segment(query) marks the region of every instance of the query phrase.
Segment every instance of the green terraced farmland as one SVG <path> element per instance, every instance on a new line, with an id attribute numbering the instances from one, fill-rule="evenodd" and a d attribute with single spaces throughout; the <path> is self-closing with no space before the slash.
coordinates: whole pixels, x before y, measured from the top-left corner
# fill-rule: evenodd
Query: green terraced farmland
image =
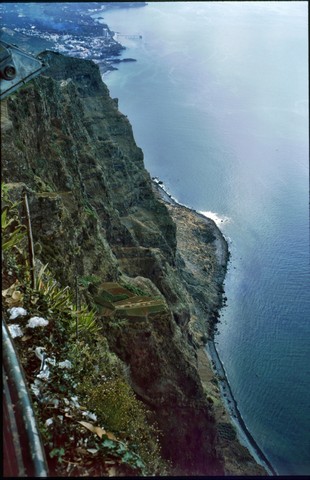
<path id="1" fill-rule="evenodd" d="M 129 317 L 137 316 L 140 317 L 144 317 L 152 313 L 157 313 L 161 311 L 165 311 L 166 307 L 165 303 L 162 299 L 158 299 L 146 296 L 142 296 L 136 295 L 117 283 L 111 282 L 107 283 L 103 283 L 100 288 L 98 295 L 94 297 L 94 301 L 100 309 L 100 313 L 104 316 L 109 317 L 113 316 L 117 312 Z"/>

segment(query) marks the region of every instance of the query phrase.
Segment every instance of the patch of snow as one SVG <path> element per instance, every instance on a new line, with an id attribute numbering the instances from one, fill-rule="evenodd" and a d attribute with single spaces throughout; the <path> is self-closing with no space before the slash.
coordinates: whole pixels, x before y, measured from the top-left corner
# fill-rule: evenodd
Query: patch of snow
<path id="1" fill-rule="evenodd" d="M 12 325 L 8 325 L 8 328 L 13 339 L 14 338 L 23 336 L 23 333 L 19 325 L 17 324 L 10 324 Z"/>
<path id="2" fill-rule="evenodd" d="M 45 359 L 45 363 L 46 362 L 53 366 L 56 366 L 56 360 L 53 356 L 53 358 L 49 357 Z"/>
<path id="3" fill-rule="evenodd" d="M 45 424 L 47 427 L 53 424 L 53 419 L 52 418 L 48 418 L 45 422 Z"/>
<path id="4" fill-rule="evenodd" d="M 64 369 L 71 369 L 72 367 L 72 363 L 68 360 L 64 360 L 66 361 L 60 362 L 58 364 L 59 368 Z"/>
<path id="5" fill-rule="evenodd" d="M 71 403 L 74 407 L 79 408 L 80 408 L 80 405 L 77 400 L 78 400 L 78 397 L 77 396 L 73 396 L 72 398 L 71 396 Z"/>
<path id="6" fill-rule="evenodd" d="M 96 414 L 95 414 L 91 412 L 85 411 L 87 412 L 83 412 L 82 415 L 94 421 L 97 421 L 97 417 Z"/>
<path id="7" fill-rule="evenodd" d="M 41 387 L 41 382 L 39 380 L 35 379 L 33 385 L 32 383 L 30 387 L 32 391 L 36 396 L 36 397 L 40 397 L 41 396 L 40 385 Z"/>
<path id="8" fill-rule="evenodd" d="M 14 307 L 10 309 L 8 309 L 8 312 L 10 315 L 9 319 L 12 320 L 13 320 L 21 316 L 23 316 L 27 315 L 27 311 L 24 308 L 20 307 Z"/>
<path id="9" fill-rule="evenodd" d="M 39 377 L 39 379 L 47 381 L 49 379 L 50 375 L 50 371 L 46 365 L 45 368 L 41 370 L 37 376 L 38 379 Z"/>
<path id="10" fill-rule="evenodd" d="M 88 452 L 92 454 L 96 454 L 98 451 L 99 450 L 92 448 L 87 449 Z"/>
<path id="11" fill-rule="evenodd" d="M 47 320 L 42 317 L 33 317 L 30 319 L 29 320 L 27 324 L 27 327 L 31 328 L 35 328 L 40 326 L 43 327 L 49 324 L 48 320 Z"/>

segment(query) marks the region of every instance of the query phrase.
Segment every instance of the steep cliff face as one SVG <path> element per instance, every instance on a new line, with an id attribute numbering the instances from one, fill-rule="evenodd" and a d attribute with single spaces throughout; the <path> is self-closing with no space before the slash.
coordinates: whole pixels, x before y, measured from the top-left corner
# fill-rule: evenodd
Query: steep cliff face
<path id="1" fill-rule="evenodd" d="M 210 406 L 206 400 L 193 357 L 172 317 L 170 312 L 164 313 L 150 314 L 147 318 L 131 317 L 126 319 L 119 317 L 122 327 L 119 332 L 119 323 L 114 321 L 105 323 L 104 331 L 112 348 L 126 364 L 130 365 L 130 370 L 132 385 L 138 395 L 156 414 L 156 418 L 160 428 L 165 434 L 162 442 L 163 454 L 172 461 L 174 466 L 173 473 L 193 475 L 197 474 L 214 475 L 221 474 L 220 459 L 216 450 L 216 434 L 214 420 Z"/>
<path id="2" fill-rule="evenodd" d="M 66 57 L 48 51 L 44 55 L 50 66 L 44 75 L 24 87 L 5 101 L 6 119 L 2 137 L 2 164 L 3 180 L 10 184 L 17 200 L 25 189 L 28 193 L 36 255 L 41 261 L 48 264 L 58 280 L 64 285 L 74 285 L 76 276 L 95 275 L 103 282 L 125 280 L 151 293 L 164 297 L 170 310 L 148 314 L 143 317 L 125 317 L 119 314 L 110 319 L 102 318 L 103 332 L 109 340 L 110 346 L 130 368 L 130 381 L 137 395 L 152 409 L 163 432 L 162 444 L 165 456 L 173 461 L 173 473 L 213 475 L 223 473 L 222 461 L 216 448 L 217 436 L 212 408 L 204 392 L 197 370 L 197 358 L 190 330 L 191 321 L 198 314 L 188 286 L 196 276 L 192 273 L 184 274 L 185 263 L 177 249 L 176 227 L 164 203 L 154 194 L 150 177 L 144 168 L 142 150 L 136 146 L 130 124 L 125 116 L 118 111 L 117 101 L 110 98 L 108 90 L 101 80 L 99 70 L 94 63 Z M 212 292 L 212 302 L 203 311 L 212 313 L 220 298 Z M 217 280 L 222 281 L 222 273 Z"/>
<path id="3" fill-rule="evenodd" d="M 100 77 L 99 71 L 93 63 L 50 54 L 48 58 L 52 66 L 50 74 L 59 80 L 43 77 L 29 85 L 7 101 L 13 128 L 6 132 L 2 148 L 3 162 L 3 176 L 7 181 L 22 182 L 36 193 L 31 197 L 31 203 L 37 203 L 33 207 L 34 223 L 38 225 L 36 240 L 41 242 L 44 256 L 57 267 L 54 260 L 68 253 L 68 239 L 71 246 L 68 263 L 80 273 L 87 270 L 100 274 L 102 270 L 112 278 L 116 276 L 116 262 L 106 257 L 111 257 L 110 247 L 132 247 L 142 245 L 146 247 L 160 247 L 171 263 L 175 253 L 174 226 L 163 206 L 154 201 L 149 176 L 143 167 L 143 154 L 135 144 L 129 122 L 117 109 Z M 99 251 L 95 263 L 84 257 L 92 248 L 85 248 L 85 241 L 92 242 L 96 236 L 104 253 L 100 259 Z M 72 280 L 72 272 L 59 272 L 64 280 Z M 63 229 L 52 228 L 58 217 L 62 219 Z M 47 249 L 51 244 L 54 251 L 49 255 Z M 83 254 L 78 250 L 83 244 Z M 46 215 L 46 207 L 52 215 Z M 93 235 L 94 230 L 98 230 L 98 235 Z M 70 231 L 70 238 L 65 237 Z"/>

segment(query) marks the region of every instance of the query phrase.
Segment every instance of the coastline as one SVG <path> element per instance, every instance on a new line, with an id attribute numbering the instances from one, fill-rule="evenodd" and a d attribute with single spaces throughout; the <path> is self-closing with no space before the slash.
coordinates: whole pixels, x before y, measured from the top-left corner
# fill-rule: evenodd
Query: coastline
<path id="1" fill-rule="evenodd" d="M 199 350 L 203 350 L 205 356 L 209 365 L 207 366 L 204 357 L 202 360 L 202 369 L 205 373 L 200 373 L 202 384 L 210 380 L 211 371 L 217 380 L 218 389 L 213 390 L 212 395 L 219 393 L 221 405 L 224 407 L 228 415 L 228 420 L 235 428 L 239 443 L 246 448 L 257 465 L 261 466 L 269 476 L 278 475 L 273 467 L 252 436 L 247 427 L 238 408 L 237 403 L 234 397 L 228 380 L 226 374 L 224 366 L 217 351 L 214 338 L 214 327 L 218 320 L 218 311 L 224 306 L 226 298 L 221 296 L 220 300 L 216 306 L 216 311 L 214 316 L 209 316 L 208 322 L 211 323 L 211 327 L 208 340 Z M 155 177 L 152 182 L 161 199 L 167 204 L 187 210 L 206 223 L 211 229 L 214 236 L 214 243 L 216 247 L 216 255 L 218 264 L 221 268 L 221 273 L 217 276 L 216 281 L 220 285 L 224 280 L 230 255 L 227 242 L 221 231 L 214 221 L 203 214 L 187 206 L 180 203 L 170 195 L 164 185 L 159 179 Z M 200 364 L 201 360 L 202 351 L 200 352 Z M 224 291 L 220 289 L 221 295 Z"/>
<path id="2" fill-rule="evenodd" d="M 237 403 L 234 397 L 222 362 L 216 348 L 214 339 L 210 339 L 207 343 L 205 350 L 212 366 L 212 369 L 220 379 L 219 384 L 222 401 L 229 415 L 231 421 L 237 431 L 237 435 L 240 442 L 242 444 L 247 448 L 256 462 L 264 467 L 270 476 L 276 476 L 278 475 L 269 461 L 257 444 L 251 434 L 246 425 L 238 408 Z"/>

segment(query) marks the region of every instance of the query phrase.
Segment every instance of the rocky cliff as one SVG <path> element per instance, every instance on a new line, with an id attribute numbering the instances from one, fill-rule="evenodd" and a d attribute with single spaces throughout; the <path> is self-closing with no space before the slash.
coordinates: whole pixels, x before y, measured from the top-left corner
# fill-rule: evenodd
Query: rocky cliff
<path id="1" fill-rule="evenodd" d="M 127 317 L 119 312 L 112 319 L 101 314 L 102 332 L 108 340 L 110 347 L 129 367 L 129 382 L 139 398 L 153 411 L 163 435 L 161 442 L 164 457 L 172 461 L 172 474 L 213 475 L 224 473 L 223 459 L 218 447 L 218 437 L 212 401 L 207 396 L 198 373 L 197 344 L 204 325 L 196 329 L 197 319 L 214 315 L 221 300 L 220 286 L 225 272 L 225 258 L 220 261 L 216 260 L 216 238 L 202 227 L 196 226 L 202 236 L 201 243 L 210 245 L 211 252 L 193 251 L 192 256 L 206 259 L 197 271 L 190 268 L 191 260 L 177 248 L 176 214 L 154 192 L 151 179 L 143 164 L 143 153 L 135 144 L 131 126 L 127 118 L 118 111 L 117 99 L 111 99 L 107 88 L 102 81 L 98 68 L 93 62 L 74 59 L 46 51 L 43 55 L 50 66 L 44 75 L 25 86 L 3 102 L 2 157 L 3 182 L 10 183 L 13 194 L 17 200 L 25 190 L 28 195 L 36 257 L 47 264 L 61 285 L 74 286 L 76 277 L 95 276 L 103 282 L 126 282 L 163 300 L 168 305 L 163 311 Z M 99 290 L 94 286 L 85 293 L 86 300 L 92 304 Z M 177 240 L 182 243 L 182 227 Z"/>

